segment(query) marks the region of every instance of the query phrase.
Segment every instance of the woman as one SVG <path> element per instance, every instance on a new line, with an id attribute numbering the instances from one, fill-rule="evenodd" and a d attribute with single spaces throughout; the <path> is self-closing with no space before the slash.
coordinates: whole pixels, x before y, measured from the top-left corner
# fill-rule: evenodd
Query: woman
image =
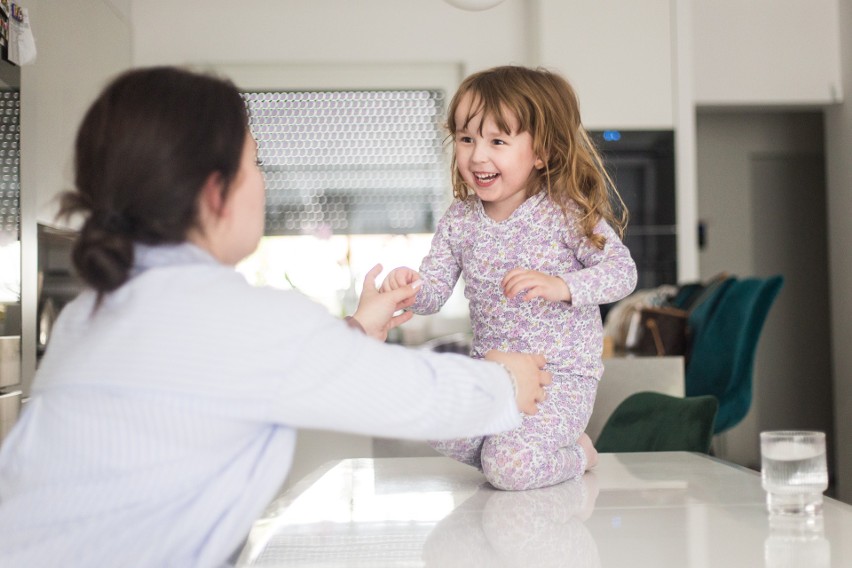
<path id="1" fill-rule="evenodd" d="M 416 289 L 410 286 L 381 295 L 374 285 L 380 266 L 368 273 L 360 303 L 348 326 L 297 293 L 249 286 L 232 266 L 254 250 L 263 231 L 264 188 L 243 99 L 231 82 L 173 68 L 130 70 L 110 84 L 88 110 L 76 138 L 75 190 L 63 196 L 62 214 L 82 214 L 85 220 L 73 252 L 75 269 L 90 288 L 63 310 L 36 378 L 29 403 L 0 452 L 0 566 L 82 565 L 87 566 L 219 566 L 236 550 L 289 471 L 297 428 L 324 428 L 363 434 L 418 438 L 486 434 L 517 427 L 520 409 L 533 414 L 549 380 L 542 356 L 492 352 L 487 358 L 506 366 L 472 361 L 465 357 L 427 353 L 381 343 L 388 330 L 411 316 L 392 314 L 410 304 Z"/>

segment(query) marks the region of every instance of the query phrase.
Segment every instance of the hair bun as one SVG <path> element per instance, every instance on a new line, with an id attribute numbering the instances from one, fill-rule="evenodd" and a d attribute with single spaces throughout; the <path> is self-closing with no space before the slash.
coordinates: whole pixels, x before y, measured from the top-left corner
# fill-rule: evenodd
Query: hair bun
<path id="1" fill-rule="evenodd" d="M 75 268 L 82 279 L 89 285 L 100 292 L 114 291 L 128 280 L 134 259 L 132 239 L 118 228 L 119 220 L 115 215 L 102 216 L 93 214 L 83 226 L 73 249 L 72 257 Z"/>

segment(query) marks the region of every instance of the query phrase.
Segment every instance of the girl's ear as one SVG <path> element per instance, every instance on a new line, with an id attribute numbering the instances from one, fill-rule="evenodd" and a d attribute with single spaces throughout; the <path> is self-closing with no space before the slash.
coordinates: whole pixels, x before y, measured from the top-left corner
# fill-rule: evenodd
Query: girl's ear
<path id="1" fill-rule="evenodd" d="M 545 164 L 540 158 L 536 158 L 534 165 L 535 169 L 540 170 L 544 168 Z"/>

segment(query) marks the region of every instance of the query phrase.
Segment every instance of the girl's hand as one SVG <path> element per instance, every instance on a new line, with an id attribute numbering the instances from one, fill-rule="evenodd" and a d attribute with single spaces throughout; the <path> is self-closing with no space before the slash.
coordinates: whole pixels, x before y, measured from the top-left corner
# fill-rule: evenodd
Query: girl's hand
<path id="1" fill-rule="evenodd" d="M 410 285 L 421 279 L 419 273 L 412 269 L 407 267 L 398 267 L 400 268 L 393 269 L 386 277 L 380 289 L 381 292 L 386 292 Z"/>
<path id="2" fill-rule="evenodd" d="M 363 290 L 360 297 L 358 306 L 352 317 L 361 325 L 367 335 L 383 341 L 387 338 L 387 334 L 389 330 L 407 321 L 413 317 L 413 313 L 407 311 L 395 317 L 393 314 L 412 305 L 421 282 L 417 280 L 410 285 L 396 288 L 387 292 L 380 292 L 376 287 L 375 280 L 382 271 L 382 267 L 379 263 L 371 269 L 365 277 Z"/>
<path id="3" fill-rule="evenodd" d="M 559 277 L 548 275 L 538 271 L 515 268 L 506 273 L 501 283 L 505 295 L 509 298 L 515 298 L 523 289 L 528 291 L 521 299 L 527 301 L 539 297 L 552 302 L 571 300 L 571 293 L 565 281 Z"/>
<path id="4" fill-rule="evenodd" d="M 513 352 L 503 352 L 492 350 L 483 355 L 485 360 L 501 363 L 506 367 L 513 376 L 517 385 L 516 402 L 519 410 L 532 416 L 538 412 L 537 404 L 545 400 L 546 396 L 544 386 L 549 385 L 552 379 L 551 374 L 543 370 L 546 360 L 542 354 L 532 354 Z"/>

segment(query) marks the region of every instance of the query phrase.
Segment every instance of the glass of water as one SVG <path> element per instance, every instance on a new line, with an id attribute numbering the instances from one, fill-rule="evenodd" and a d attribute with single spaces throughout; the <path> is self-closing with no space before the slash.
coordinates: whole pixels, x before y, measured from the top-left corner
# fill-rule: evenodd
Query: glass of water
<path id="1" fill-rule="evenodd" d="M 760 433 L 761 449 L 761 468 L 762 484 L 767 493 L 767 506 L 770 514 L 779 515 L 814 516 L 820 515 L 822 511 L 823 493 L 828 486 L 825 436 L 824 432 L 809 431 L 769 431 Z"/>

